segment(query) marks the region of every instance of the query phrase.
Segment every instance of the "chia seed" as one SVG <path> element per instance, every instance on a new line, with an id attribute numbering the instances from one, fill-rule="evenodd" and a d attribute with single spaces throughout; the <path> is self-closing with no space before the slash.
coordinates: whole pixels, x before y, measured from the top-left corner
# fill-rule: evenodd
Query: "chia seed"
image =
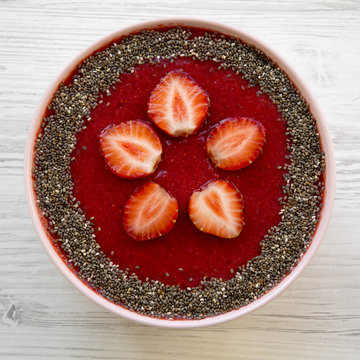
<path id="1" fill-rule="evenodd" d="M 224 313 L 244 306 L 267 292 L 283 279 L 297 263 L 310 244 L 320 217 L 322 196 L 325 186 L 321 176 L 325 168 L 325 156 L 322 151 L 316 123 L 310 112 L 309 107 L 287 75 L 272 62 L 263 52 L 236 39 L 207 33 L 203 36 L 193 37 L 189 29 L 174 28 L 163 32 L 151 30 L 128 36 L 87 58 L 80 64 L 72 82 L 66 86 L 62 82 L 48 107 L 54 114 L 43 119 L 42 129 L 35 143 L 34 186 L 38 205 L 42 215 L 47 218 L 50 230 L 57 238 L 67 256 L 69 263 L 81 279 L 107 299 L 126 308 L 148 316 L 172 319 L 199 319 Z M 282 188 L 284 195 L 278 200 L 282 204 L 281 221 L 268 231 L 261 243 L 261 254 L 236 271 L 230 271 L 234 277 L 226 281 L 215 278 L 204 278 L 200 286 L 182 289 L 178 286 L 170 286 L 148 278 L 143 281 L 139 280 L 136 274 L 122 269 L 107 258 L 97 242 L 93 224 L 86 217 L 81 205 L 73 195 L 73 184 L 70 171 L 70 162 L 75 160 L 72 153 L 76 145 L 76 134 L 82 130 L 86 121 L 91 121 L 90 111 L 103 102 L 101 94 L 109 95 L 122 73 L 134 71 L 135 66 L 147 62 L 154 64 L 163 59 L 170 61 L 179 57 L 188 57 L 200 61 L 211 60 L 220 68 L 229 68 L 242 75 L 254 86 L 258 85 L 263 93 L 267 94 L 278 107 L 286 123 L 289 138 L 288 147 L 290 153 L 284 176 L 285 184 Z"/>

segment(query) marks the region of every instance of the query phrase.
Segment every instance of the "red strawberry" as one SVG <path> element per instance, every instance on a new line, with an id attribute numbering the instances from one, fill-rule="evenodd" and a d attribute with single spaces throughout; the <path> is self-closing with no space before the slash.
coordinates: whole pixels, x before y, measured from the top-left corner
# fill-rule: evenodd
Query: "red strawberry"
<path id="1" fill-rule="evenodd" d="M 217 180 L 208 183 L 200 190 L 193 193 L 190 199 L 189 210 L 190 217 L 195 226 L 202 231 L 223 238 L 236 238 L 240 233 L 243 226 L 243 210 L 244 204 L 242 195 L 234 185 L 224 180 Z"/>
<path id="2" fill-rule="evenodd" d="M 104 158 L 109 168 L 117 175 L 123 178 L 134 178 L 143 177 L 154 172 L 161 158 L 162 148 L 159 138 L 153 129 L 143 121 L 138 120 L 134 120 L 121 123 L 117 125 L 111 125 L 105 128 L 100 135 L 100 147 Z"/>
<path id="3" fill-rule="evenodd" d="M 251 164 L 260 154 L 265 141 L 265 129 L 261 123 L 252 119 L 246 118 L 228 118 L 221 121 L 210 133 L 207 139 L 206 146 L 208 154 L 215 165 L 225 170 L 237 170 L 245 167 Z"/>
<path id="4" fill-rule="evenodd" d="M 136 240 L 140 241 L 149 240 L 163 235 L 170 231 L 174 226 L 178 216 L 178 205 L 177 200 L 173 197 L 163 188 L 159 185 L 153 182 L 149 182 L 135 190 L 125 205 L 124 212 L 124 226 L 127 233 Z"/>
<path id="5" fill-rule="evenodd" d="M 187 136 L 197 131 L 204 121 L 208 113 L 209 105 L 209 98 L 206 92 L 186 73 L 177 71 L 172 71 L 162 78 L 156 87 L 152 92 L 148 104 L 148 112 L 150 117 L 158 127 L 168 134 L 177 137 L 182 135 Z"/>

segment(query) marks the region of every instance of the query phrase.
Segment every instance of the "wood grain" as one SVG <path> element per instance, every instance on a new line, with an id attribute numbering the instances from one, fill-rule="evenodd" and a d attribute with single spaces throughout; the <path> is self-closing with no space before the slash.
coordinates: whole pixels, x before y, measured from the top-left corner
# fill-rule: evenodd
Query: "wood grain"
<path id="1" fill-rule="evenodd" d="M 360 228 L 360 90 L 360 4 L 359 0 L 217 1 L 196 0 L 186 1 L 97 1 L 53 0 L 49 1 L 1 0 L 0 6 L 0 289 L 0 359 L 269 359 L 360 359 Z M 337 161 L 337 192 L 334 213 L 327 235 L 315 258 L 299 279 L 277 299 L 251 315 L 222 325 L 194 330 L 171 331 L 143 326 L 116 317 L 91 302 L 71 286 L 54 267 L 40 246 L 27 213 L 23 189 L 23 155 L 27 132 L 37 105 L 50 82 L 79 51 L 100 37 L 120 27 L 137 21 L 170 15 L 199 15 L 240 27 L 259 37 L 275 48 L 291 62 L 310 86 L 324 111 L 334 142 Z"/>

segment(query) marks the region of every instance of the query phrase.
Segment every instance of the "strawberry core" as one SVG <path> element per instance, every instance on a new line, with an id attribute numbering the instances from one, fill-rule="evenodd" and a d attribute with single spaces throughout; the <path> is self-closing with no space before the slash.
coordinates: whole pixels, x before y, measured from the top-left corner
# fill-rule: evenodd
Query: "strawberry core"
<path id="1" fill-rule="evenodd" d="M 217 191 L 211 191 L 208 195 L 204 197 L 204 199 L 206 203 L 215 214 L 220 217 L 225 219 L 226 217 L 224 212 L 223 209 L 220 197 L 219 196 L 216 192 Z"/>
<path id="2" fill-rule="evenodd" d="M 188 114 L 187 115 L 188 111 L 187 108 L 182 97 L 177 90 L 175 90 L 176 92 L 174 96 L 173 103 L 172 105 L 174 117 L 177 121 L 181 123 L 183 120 L 187 118 Z"/>
<path id="3" fill-rule="evenodd" d="M 127 152 L 128 152 L 130 156 L 135 158 L 141 161 L 147 158 L 147 155 L 148 151 L 144 148 L 139 145 L 135 145 L 132 143 L 123 141 L 121 144 L 122 148 Z"/>

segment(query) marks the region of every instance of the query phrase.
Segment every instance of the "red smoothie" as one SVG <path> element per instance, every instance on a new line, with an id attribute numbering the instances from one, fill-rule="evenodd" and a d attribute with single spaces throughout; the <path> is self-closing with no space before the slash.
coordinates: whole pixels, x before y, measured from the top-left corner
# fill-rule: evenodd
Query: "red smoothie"
<path id="1" fill-rule="evenodd" d="M 260 242 L 270 227 L 277 225 L 280 220 L 278 198 L 282 197 L 283 171 L 276 168 L 286 162 L 286 127 L 277 108 L 266 95 L 261 93 L 259 88 L 249 86 L 249 82 L 231 70 L 218 69 L 218 64 L 211 61 L 202 62 L 187 58 L 178 58 L 173 63 L 162 61 L 155 65 L 149 64 L 136 66 L 134 73 L 121 75 L 110 96 L 103 94 L 102 101 L 91 113 L 91 121 L 86 123 L 87 128 L 77 134 L 78 142 L 73 154 L 75 158 L 71 166 L 71 173 L 74 184 L 74 196 L 79 200 L 87 218 L 93 222 L 97 241 L 106 255 L 122 269 L 128 268 L 130 273 L 135 272 L 141 280 L 158 280 L 170 285 L 179 285 L 183 288 L 198 285 L 204 276 L 228 279 L 232 277 L 239 266 L 244 265 L 251 259 L 260 254 Z M 151 93 L 161 78 L 170 71 L 180 69 L 188 73 L 210 96 L 210 115 L 197 133 L 189 137 L 173 138 L 165 134 L 152 123 L 147 114 L 147 102 Z M 162 159 L 153 175 L 143 179 L 131 180 L 123 179 L 113 174 L 107 167 L 99 149 L 99 134 L 108 125 L 136 119 L 145 120 L 159 135 L 163 148 Z M 223 239 L 200 232 L 192 223 L 188 214 L 188 203 L 192 192 L 213 179 L 225 179 L 233 183 L 242 193 L 244 200 L 244 228 L 236 239 Z M 212 127 L 224 118 L 237 116 L 250 117 L 261 122 L 266 130 L 266 142 L 261 155 L 252 165 L 238 171 L 224 171 L 214 167 L 205 150 L 206 138 Z M 134 189 L 148 181 L 154 181 L 163 187 L 177 199 L 179 207 L 179 217 L 173 229 L 164 236 L 150 241 L 138 242 L 128 236 L 123 227 L 123 207 Z"/>

